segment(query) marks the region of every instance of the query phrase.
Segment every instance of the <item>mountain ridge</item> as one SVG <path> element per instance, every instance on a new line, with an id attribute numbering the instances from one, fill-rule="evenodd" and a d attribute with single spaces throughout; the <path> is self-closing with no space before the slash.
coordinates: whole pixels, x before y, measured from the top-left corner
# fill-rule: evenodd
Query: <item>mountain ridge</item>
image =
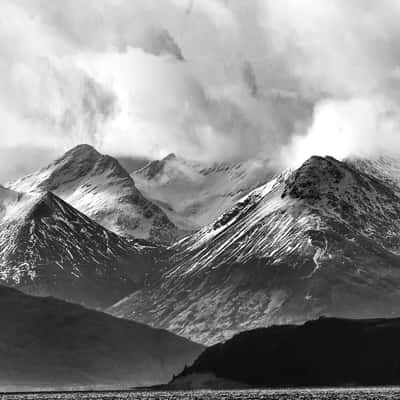
<path id="1" fill-rule="evenodd" d="M 228 209 L 243 196 L 270 179 L 274 174 L 274 169 L 268 160 L 251 160 L 240 162 L 226 162 L 202 163 L 189 160 L 171 153 L 162 159 L 153 161 L 131 174 L 140 190 L 147 197 L 159 205 L 175 224 L 188 231 L 200 229 L 214 220 Z"/>
<path id="2" fill-rule="evenodd" d="M 0 278 L 3 283 L 37 295 L 51 295 L 97 308 L 106 306 L 139 287 L 146 275 L 155 265 L 153 256 L 154 246 L 140 242 L 124 239 L 102 227 L 50 192 L 41 193 L 20 194 L 6 207 L 0 222 Z"/>
<path id="3" fill-rule="evenodd" d="M 175 254 L 171 267 L 160 279 L 120 301 L 109 309 L 112 314 L 135 319 L 166 329 L 208 345 L 224 340 L 241 331 L 274 324 L 299 323 L 323 315 L 353 318 L 357 317 L 392 316 L 400 313 L 400 259 L 399 252 L 400 210 L 398 193 L 388 184 L 343 162 L 331 158 L 314 156 L 294 171 L 286 171 L 242 198 L 229 210 L 215 221 L 197 232 L 182 239 L 174 246 Z"/>
<path id="4" fill-rule="evenodd" d="M 30 192 L 51 191 L 83 213 L 113 232 L 128 237 L 153 240 L 162 243 L 169 243 L 179 235 L 179 231 L 160 208 L 145 198 L 137 188 L 133 179 L 124 169 L 117 160 L 110 156 L 101 154 L 90 145 L 83 144 L 75 147 L 53 162 L 40 170 L 7 184 L 8 188 L 20 192 Z"/>

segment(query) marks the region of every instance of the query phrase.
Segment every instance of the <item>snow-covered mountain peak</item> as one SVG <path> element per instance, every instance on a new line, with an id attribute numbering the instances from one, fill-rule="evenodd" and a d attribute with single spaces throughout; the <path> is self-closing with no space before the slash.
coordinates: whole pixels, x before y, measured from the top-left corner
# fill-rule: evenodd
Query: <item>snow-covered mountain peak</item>
<path id="1" fill-rule="evenodd" d="M 189 160 L 174 155 L 170 155 L 163 159 L 152 162 L 132 174 L 139 190 L 159 205 L 174 222 L 183 229 L 198 229 L 210 223 L 232 206 L 235 202 L 255 188 L 270 180 L 274 174 L 274 170 L 267 160 L 251 160 L 240 162 L 202 163 Z"/>
<path id="2" fill-rule="evenodd" d="M 82 181 L 86 181 L 89 177 L 93 177 L 103 175 L 103 180 L 110 178 L 115 178 L 127 180 L 130 184 L 134 185 L 132 179 L 129 175 L 122 167 L 117 160 L 107 155 L 103 155 L 91 146 L 86 144 L 79 145 L 70 150 L 52 163 L 40 170 L 8 184 L 9 188 L 18 188 L 19 191 L 24 192 L 36 191 L 40 190 L 47 191 L 57 191 L 60 187 L 63 192 L 69 186 L 73 186 Z"/>
<path id="3" fill-rule="evenodd" d="M 66 152 L 63 156 L 56 161 L 56 163 L 61 161 L 64 160 L 71 160 L 69 159 L 77 160 L 81 159 L 82 160 L 86 160 L 91 158 L 94 159 L 101 157 L 101 153 L 100 153 L 92 146 L 88 144 L 79 144 Z"/>
<path id="4" fill-rule="evenodd" d="M 176 183 L 182 186 L 185 182 L 192 183 L 196 183 L 198 184 L 202 177 L 201 175 L 201 171 L 204 167 L 202 164 L 179 157 L 172 153 L 160 160 L 155 160 L 150 162 L 142 168 L 132 174 L 135 177 L 137 177 L 142 180 L 147 180 L 155 184 L 167 185 Z"/>
<path id="5" fill-rule="evenodd" d="M 177 160 L 178 158 L 175 153 L 170 153 L 162 159 L 166 162 L 173 160 Z"/>
<path id="6" fill-rule="evenodd" d="M 331 157 L 325 157 L 313 156 L 302 164 L 300 167 L 291 174 L 286 183 L 286 188 L 282 196 L 288 195 L 295 198 L 312 201 L 321 200 L 321 198 L 331 190 L 337 189 L 343 179 L 349 175 L 348 167 L 344 164 Z"/>
<path id="7" fill-rule="evenodd" d="M 134 184 L 133 180 L 128 173 L 120 164 L 116 159 L 110 156 L 106 155 L 102 155 L 96 162 L 93 167 L 92 171 L 92 175 L 102 174 L 107 173 L 108 177 L 112 177 L 125 179 L 129 181 Z"/>
<path id="8" fill-rule="evenodd" d="M 279 323 L 298 322 L 321 315 L 356 317 L 399 314 L 400 284 L 400 194 L 387 182 L 347 161 L 342 162 L 329 157 L 312 157 L 294 171 L 286 171 L 242 197 L 221 216 L 197 232 L 186 237 L 175 245 L 176 255 L 172 266 L 160 280 L 137 292 L 113 307 L 112 312 L 121 317 L 130 317 L 165 328 L 207 344 L 226 339 L 238 331 Z"/>
<path id="9" fill-rule="evenodd" d="M 5 208 L 5 212 L 0 220 L 0 279 L 2 283 L 38 295 L 51 295 L 96 307 L 107 305 L 134 290 L 148 269 L 153 267 L 152 257 L 148 255 L 153 249 L 123 238 L 107 230 L 50 192 L 22 194 Z"/>
<path id="10" fill-rule="evenodd" d="M 294 171 L 286 171 L 242 198 L 238 202 L 215 221 L 192 235 L 181 240 L 177 245 L 185 249 L 187 254 L 196 253 L 195 259 L 191 259 L 191 267 L 187 271 L 193 272 L 211 265 L 215 267 L 228 262 L 242 262 L 253 257 L 264 258 L 276 254 L 287 255 L 302 248 L 307 253 L 309 249 L 307 232 L 329 229 L 336 229 L 340 226 L 340 232 L 351 236 L 361 235 L 374 240 L 389 251 L 400 252 L 400 239 L 398 233 L 400 226 L 400 213 L 399 198 L 389 186 L 377 179 L 331 157 L 321 157 L 313 156 Z M 179 273 L 184 265 L 190 264 L 186 260 L 171 272 Z"/>
<path id="11" fill-rule="evenodd" d="M 42 192 L 51 191 L 82 212 L 112 231 L 120 235 L 166 242 L 171 241 L 178 235 L 178 231 L 161 209 L 143 196 L 136 187 L 132 178 L 116 159 L 110 156 L 102 154 L 89 145 L 79 145 L 69 151 L 63 156 L 39 171 L 38 171 L 9 184 L 9 188 L 21 192 Z"/>

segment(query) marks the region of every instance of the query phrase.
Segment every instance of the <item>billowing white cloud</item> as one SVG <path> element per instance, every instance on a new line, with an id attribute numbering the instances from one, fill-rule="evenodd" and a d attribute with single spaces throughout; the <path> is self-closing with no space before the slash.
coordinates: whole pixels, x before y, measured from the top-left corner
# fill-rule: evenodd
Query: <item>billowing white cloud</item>
<path id="1" fill-rule="evenodd" d="M 277 2 L 265 1 L 261 18 L 267 37 L 271 38 L 273 57 L 281 60 L 287 67 L 287 74 L 297 82 L 301 91 L 315 98 L 314 120 L 302 135 L 295 135 L 288 145 L 283 148 L 284 160 L 296 165 L 312 154 L 329 155 L 341 158 L 353 155 L 370 155 L 379 152 L 398 152 L 400 148 L 399 126 L 400 122 L 399 94 L 400 86 L 398 71 L 400 59 L 400 47 L 397 39 L 400 34 L 400 28 L 398 21 L 400 14 L 400 2 L 393 0 L 387 0 L 380 2 L 369 0 L 337 0 L 326 2 L 307 0 L 284 0 Z"/>
<path id="2" fill-rule="evenodd" d="M 60 153 L 74 144 L 87 142 L 115 155 L 157 157 L 173 152 L 192 158 L 213 160 L 264 156 L 277 158 L 285 165 L 298 163 L 311 154 L 330 154 L 338 157 L 398 148 L 400 46 L 398 42 L 400 7 L 397 0 L 316 1 L 312 0 L 151 0 L 141 1 L 119 0 L 68 0 L 61 3 L 53 0 L 3 0 L 0 5 L 0 114 L 1 120 L 0 149 L 3 155 L 17 146 L 38 149 L 49 154 Z"/>

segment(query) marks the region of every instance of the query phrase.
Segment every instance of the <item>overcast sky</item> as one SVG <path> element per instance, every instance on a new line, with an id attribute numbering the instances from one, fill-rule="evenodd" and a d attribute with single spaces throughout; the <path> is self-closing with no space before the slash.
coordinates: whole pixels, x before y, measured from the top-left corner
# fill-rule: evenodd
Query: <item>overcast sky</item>
<path id="1" fill-rule="evenodd" d="M 0 181 L 38 167 L 77 143 L 91 143 L 103 152 L 121 156 L 159 158 L 173 152 L 189 158 L 207 161 L 259 157 L 272 157 L 283 166 L 296 165 L 312 154 L 329 154 L 340 158 L 353 154 L 366 154 L 399 149 L 400 4 L 397 0 L 58 0 L 0 0 L 0 122 Z"/>

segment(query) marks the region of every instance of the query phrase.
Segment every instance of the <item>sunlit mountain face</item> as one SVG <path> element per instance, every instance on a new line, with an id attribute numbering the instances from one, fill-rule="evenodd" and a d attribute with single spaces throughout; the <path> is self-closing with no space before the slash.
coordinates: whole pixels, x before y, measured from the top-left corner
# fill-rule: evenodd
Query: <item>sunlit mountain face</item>
<path id="1" fill-rule="evenodd" d="M 229 337 L 239 331 L 279 323 L 299 322 L 322 315 L 344 316 L 353 318 L 397 315 L 399 308 L 399 226 L 400 222 L 399 193 L 393 164 L 385 170 L 376 168 L 385 164 L 364 160 L 341 162 L 333 158 L 312 157 L 296 170 L 287 170 L 242 198 L 230 209 L 212 223 L 175 244 L 176 255 L 171 261 L 171 265 L 160 280 L 122 300 L 110 309 L 113 314 L 139 320 L 168 329 L 201 342 L 209 344 Z M 393 179 L 382 179 L 390 175 Z"/>
<path id="2" fill-rule="evenodd" d="M 178 236 L 179 232 L 160 208 L 145 198 L 136 187 L 134 181 L 116 159 L 100 153 L 89 145 L 81 145 L 72 149 L 52 163 L 38 171 L 7 184 L 11 189 L 25 193 L 51 191 L 68 203 L 109 230 L 122 236 L 146 239 L 165 243 L 171 241 Z"/>

